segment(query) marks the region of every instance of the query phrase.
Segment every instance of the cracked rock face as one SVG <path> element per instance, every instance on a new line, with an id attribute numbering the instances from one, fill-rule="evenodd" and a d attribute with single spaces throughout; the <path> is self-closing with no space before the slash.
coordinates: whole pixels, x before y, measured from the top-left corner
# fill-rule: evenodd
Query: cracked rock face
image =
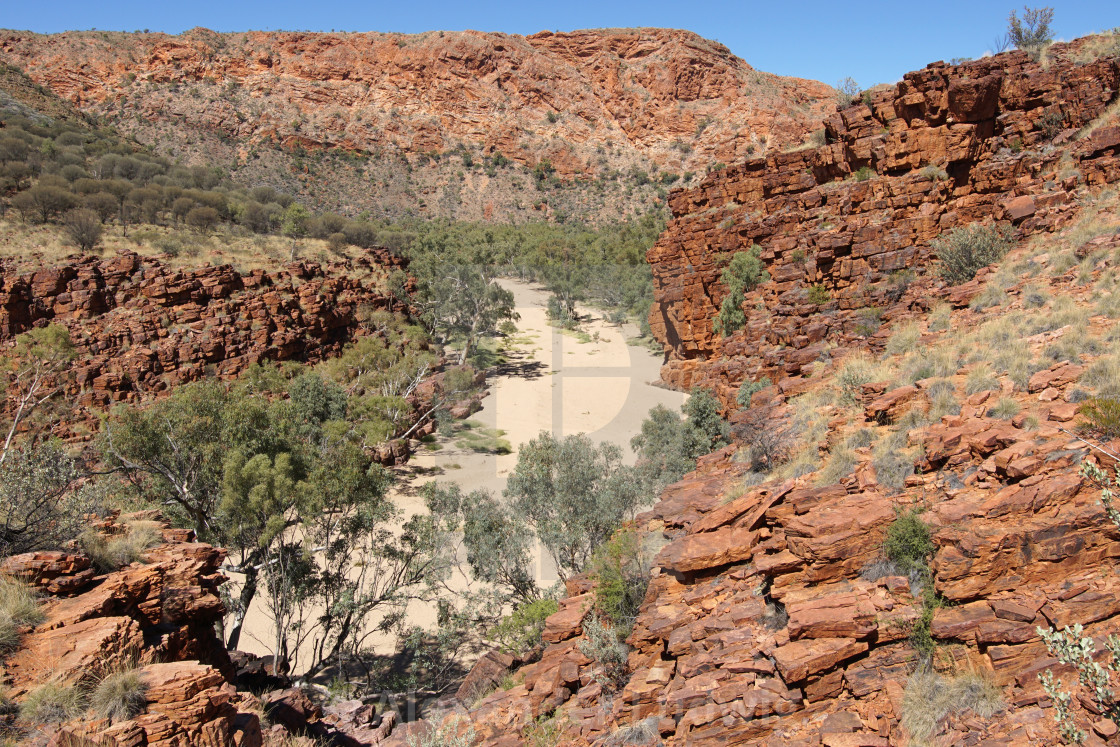
<path id="1" fill-rule="evenodd" d="M 46 619 L 22 635 L 20 648 L 4 661 L 5 684 L 17 702 L 44 682 L 64 686 L 84 685 L 116 670 L 135 667 L 146 687 L 144 711 L 133 719 L 115 722 L 97 717 L 62 724 L 53 735 L 51 745 L 236 745 L 256 747 L 263 743 L 257 714 L 231 683 L 234 671 L 230 658 L 214 631 L 225 612 L 217 587 L 226 579 L 220 571 L 225 551 L 191 541 L 190 533 L 164 527 L 162 543 L 145 552 L 139 562 L 105 575 L 90 575 L 90 558 L 77 552 L 31 553 L 6 559 L 3 572 L 38 586 L 47 596 L 43 609 Z M 110 533 L 124 531 L 111 520 L 99 528 Z M 150 511 L 140 518 L 154 518 Z"/>

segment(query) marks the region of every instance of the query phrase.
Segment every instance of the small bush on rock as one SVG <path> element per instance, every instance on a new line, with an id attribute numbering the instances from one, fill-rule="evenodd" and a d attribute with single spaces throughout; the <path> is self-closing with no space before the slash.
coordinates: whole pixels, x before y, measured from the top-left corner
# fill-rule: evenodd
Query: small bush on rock
<path id="1" fill-rule="evenodd" d="M 558 601 L 546 598 L 532 601 L 518 607 L 509 615 L 503 618 L 494 629 L 493 636 L 502 650 L 515 655 L 523 655 L 541 644 L 541 635 L 544 629 L 546 618 L 558 611 Z"/>
<path id="2" fill-rule="evenodd" d="M 79 537 L 79 545 L 91 558 L 97 569 L 104 573 L 109 573 L 140 560 L 145 551 L 159 543 L 160 535 L 157 525 L 151 522 L 137 522 L 129 525 L 129 531 L 124 535 L 108 537 L 93 530 L 88 530 Z"/>
<path id="3" fill-rule="evenodd" d="M 1079 412 L 1084 419 L 1083 423 L 1084 427 L 1107 438 L 1115 438 L 1120 437 L 1120 400 L 1106 397 L 1097 397 L 1084 401 L 1079 408 Z"/>
<path id="4" fill-rule="evenodd" d="M 1042 51 L 1053 41 L 1053 32 L 1050 26 L 1053 19 L 1054 11 L 1052 7 L 1032 8 L 1024 6 L 1021 20 L 1015 10 L 1011 10 L 1008 21 L 1008 38 L 1012 45 L 1026 52 L 1036 61 L 1040 58 Z"/>
<path id="5" fill-rule="evenodd" d="M 738 391 L 736 398 L 736 402 L 743 407 L 749 407 L 754 394 L 772 385 L 772 383 L 769 378 L 764 376 L 756 382 L 748 380 L 743 381 Z"/>
<path id="6" fill-rule="evenodd" d="M 986 719 L 1003 709 L 1004 703 L 1001 690 L 988 678 L 978 673 L 966 672 L 948 678 L 924 668 L 915 672 L 909 679 L 904 693 L 902 723 L 912 738 L 912 744 L 927 744 L 929 739 L 935 735 L 942 719 L 951 714 L 958 714 L 970 710 L 981 718 Z"/>
<path id="7" fill-rule="evenodd" d="M 600 665 L 600 671 L 595 675 L 605 690 L 614 691 L 623 683 L 629 652 L 628 646 L 621 642 L 615 628 L 601 619 L 597 613 L 593 612 L 583 621 L 584 638 L 578 642 L 579 651 Z"/>
<path id="8" fill-rule="evenodd" d="M 433 727 L 420 734 L 412 735 L 407 738 L 407 747 L 472 747 L 476 742 L 476 735 L 473 725 L 464 717 L 456 715 L 447 720 L 437 727 Z M 466 727 L 462 725 L 466 720 Z"/>
<path id="9" fill-rule="evenodd" d="M 987 415 L 990 417 L 1007 420 L 1018 414 L 1021 408 L 1020 404 L 1014 399 L 1005 397 L 1001 399 L 988 410 Z"/>
<path id="10" fill-rule="evenodd" d="M 604 743 L 604 747 L 622 747 L 626 745 L 643 746 L 658 745 L 662 744 L 656 715 L 633 724 L 621 727 L 608 737 Z"/>
<path id="11" fill-rule="evenodd" d="M 649 584 L 652 567 L 652 558 L 642 545 L 642 540 L 637 531 L 627 528 L 616 533 L 607 544 L 599 549 L 592 561 L 592 574 L 597 584 L 595 591 L 595 605 L 598 611 L 605 615 L 620 633 L 627 634 L 633 626 Z"/>
<path id="12" fill-rule="evenodd" d="M 941 263 L 940 275 L 950 285 L 959 285 L 972 279 L 980 269 L 1000 260 L 1013 245 L 1012 233 L 1008 228 L 988 225 L 971 224 L 950 230 L 932 242 L 932 246 Z"/>
<path id="13" fill-rule="evenodd" d="M 927 561 L 936 548 L 932 540 L 930 529 L 922 520 L 918 511 L 911 509 L 900 514 L 888 529 L 883 547 L 884 554 L 890 560 L 906 575 L 916 572 L 928 572 Z"/>
<path id="14" fill-rule="evenodd" d="M 770 279 L 770 275 L 765 269 L 760 257 L 761 248 L 753 243 L 746 251 L 736 253 L 721 275 L 721 282 L 728 288 L 728 295 L 723 299 L 718 316 L 713 323 L 715 331 L 723 337 L 739 329 L 745 324 L 746 318 L 742 310 L 745 292 L 751 290 Z"/>
<path id="15" fill-rule="evenodd" d="M 1089 735 L 1076 724 L 1071 706 L 1075 700 L 1087 704 L 1091 702 L 1092 712 L 1114 722 L 1120 721 L 1120 704 L 1115 693 L 1112 674 L 1120 670 L 1120 638 L 1111 633 L 1103 642 L 1108 654 L 1103 664 L 1097 661 L 1097 644 L 1092 637 L 1085 636 L 1082 624 L 1068 625 L 1061 631 L 1036 627 L 1036 631 L 1046 644 L 1049 652 L 1059 663 L 1071 666 L 1077 673 L 1078 682 L 1084 692 L 1078 697 L 1055 678 L 1053 669 L 1037 675 L 1054 708 L 1054 717 L 1063 741 L 1067 743 L 1079 744 L 1084 742 Z M 1116 485 L 1113 477 L 1091 461 L 1084 461 L 1081 467 L 1081 474 L 1100 489 L 1100 501 L 1110 522 L 1120 529 L 1120 512 L 1114 502 Z"/>

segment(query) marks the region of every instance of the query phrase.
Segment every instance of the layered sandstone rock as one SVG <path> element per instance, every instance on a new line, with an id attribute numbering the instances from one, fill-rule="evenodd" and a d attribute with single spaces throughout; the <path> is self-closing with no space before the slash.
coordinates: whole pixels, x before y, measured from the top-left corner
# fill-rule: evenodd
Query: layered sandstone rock
<path id="1" fill-rule="evenodd" d="M 163 542 L 145 552 L 141 561 L 111 573 L 90 576 L 90 559 L 81 553 L 31 553 L 6 559 L 2 572 L 34 584 L 49 595 L 43 608 L 46 619 L 21 635 L 20 648 L 3 661 L 4 685 L 17 702 L 43 683 L 64 686 L 88 686 L 111 672 L 135 667 L 146 687 L 144 711 L 133 719 L 115 722 L 102 718 L 85 719 L 60 726 L 50 742 L 61 747 L 99 747 L 107 745 L 200 745 L 258 747 L 262 742 L 258 716 L 232 686 L 233 666 L 214 629 L 225 613 L 217 587 L 226 579 L 219 569 L 226 554 L 220 549 L 190 541 L 190 534 L 164 528 Z M 101 523 L 102 531 L 121 532 L 124 527 L 111 520 Z"/>
<path id="2" fill-rule="evenodd" d="M 531 165 L 547 158 L 562 175 L 591 174 L 632 164 L 637 159 L 676 171 L 700 170 L 714 161 L 735 161 L 757 150 L 799 142 L 834 100 L 832 89 L 820 83 L 758 72 L 719 44 L 685 31 L 658 29 L 593 30 L 523 36 L 471 31 L 418 34 L 263 32 L 224 35 L 197 28 L 182 35 L 72 32 L 49 36 L 17 32 L 0 33 L 0 59 L 27 69 L 32 78 L 85 110 L 114 115 L 121 106 L 138 109 L 141 118 L 183 123 L 238 139 L 244 145 L 264 141 L 304 147 L 337 147 L 367 151 L 398 149 L 406 153 L 450 151 L 461 144 Z"/>
<path id="3" fill-rule="evenodd" d="M 312 262 L 299 262 L 273 273 L 257 270 L 242 275 L 230 265 L 208 266 L 190 270 L 172 270 L 154 259 L 127 252 L 106 259 L 81 255 L 66 264 L 29 271 L 0 263 L 0 346 L 33 327 L 51 323 L 66 325 L 78 352 L 71 395 L 77 407 L 64 418 L 69 425 L 95 417 L 95 411 L 118 402 L 134 402 L 212 373 L 225 379 L 235 376 L 256 362 L 293 360 L 315 362 L 336 354 L 362 331 L 361 311 L 381 309 L 403 311 L 403 306 L 380 289 L 384 272 L 405 263 L 383 250 L 374 250 L 355 267 L 324 267 Z M 350 275 L 359 270 L 364 278 Z"/>
<path id="4" fill-rule="evenodd" d="M 1080 43 L 1053 46 L 1052 63 L 1044 68 L 1019 51 L 954 66 L 936 63 L 831 115 L 826 121 L 827 146 L 752 159 L 713 174 L 697 187 L 670 195 L 673 219 L 648 256 L 654 271 L 656 301 L 650 315 L 651 328 L 671 356 L 662 378 L 682 389 L 697 384 L 714 388 L 730 403 L 734 386 L 744 379 L 793 377 L 821 355 L 824 343 L 847 345 L 874 334 L 877 326 L 854 311 L 875 306 L 886 320 L 910 310 L 926 310 L 939 294 L 959 307 L 980 289 L 980 282 L 940 291 L 929 242 L 949 228 L 992 218 L 1014 225 L 1021 235 L 1055 229 L 1074 212 L 1081 189 L 1120 180 L 1120 130 L 1106 125 L 1080 139 L 1074 134 L 1107 110 L 1120 91 L 1120 58 L 1108 57 L 1082 64 L 1073 61 Z M 719 277 L 732 255 L 757 243 L 772 280 L 746 295 L 746 328 L 720 340 L 711 324 L 727 291 Z M 813 302 L 807 293 L 813 285 L 828 295 L 825 303 Z"/>

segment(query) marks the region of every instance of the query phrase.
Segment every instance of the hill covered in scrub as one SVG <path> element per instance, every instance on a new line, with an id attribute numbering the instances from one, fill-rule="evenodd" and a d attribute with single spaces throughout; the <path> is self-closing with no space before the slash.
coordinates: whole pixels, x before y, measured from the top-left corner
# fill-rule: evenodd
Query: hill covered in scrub
<path id="1" fill-rule="evenodd" d="M 959 65 L 934 64 L 841 109 L 827 120 L 824 147 L 744 161 L 670 196 L 673 218 L 649 255 L 657 293 L 651 323 L 670 356 L 662 377 L 678 387 L 711 387 L 725 403 L 734 443 L 709 456 L 631 524 L 632 539 L 613 565 L 568 582 L 566 598 L 545 622 L 540 659 L 500 676 L 507 659 L 488 662 L 466 713 L 432 719 L 445 733 L 472 734 L 479 744 L 497 745 L 551 734 L 555 744 L 781 744 L 785 745 L 1052 744 L 1063 739 L 1055 716 L 1066 712 L 1090 744 L 1113 743 L 1117 734 L 1112 701 L 1078 688 L 1072 667 L 1061 664 L 1042 634 L 1072 626 L 1091 659 L 1109 662 L 1108 635 L 1120 631 L 1116 575 L 1120 530 L 1103 504 L 1118 459 L 1120 207 L 1120 59 L 1114 34 L 1050 46 L 1042 64 L 1019 51 Z M 628 617 L 617 615 L 617 582 L 645 581 Z"/>
<path id="2" fill-rule="evenodd" d="M 198 29 L 176 36 L 143 33 L 71 32 L 48 36 L 11 31 L 0 33 L 0 61 L 26 69 L 31 78 L 90 114 L 101 117 L 171 157 L 229 166 L 240 183 L 267 184 L 299 195 L 315 208 L 396 218 L 407 214 L 474 220 L 524 220 L 536 217 L 603 219 L 645 212 L 663 187 L 720 163 L 800 143 L 836 99 L 828 85 L 759 72 L 718 44 L 684 31 L 653 29 L 595 30 L 525 37 L 467 31 L 420 34 L 255 32 L 225 35 Z"/>

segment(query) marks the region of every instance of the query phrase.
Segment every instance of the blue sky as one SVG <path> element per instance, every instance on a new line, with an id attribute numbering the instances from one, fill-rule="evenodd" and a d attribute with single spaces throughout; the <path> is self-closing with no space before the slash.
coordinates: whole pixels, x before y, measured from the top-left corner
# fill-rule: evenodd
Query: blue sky
<path id="1" fill-rule="evenodd" d="M 336 0 L 252 2 L 201 0 L 173 2 L 125 0 L 98 2 L 63 0 L 23 2 L 8 1 L 0 18 L 0 26 L 51 33 L 70 29 L 157 30 L 176 33 L 199 25 L 219 31 L 241 31 L 250 29 L 382 31 L 406 32 L 471 29 L 527 34 L 543 30 L 648 26 L 684 28 L 719 41 L 759 70 L 817 79 L 832 85 L 849 76 L 865 87 L 899 79 L 904 73 L 937 60 L 981 56 L 1005 29 L 1008 12 L 1021 4 L 983 0 L 940 0 L 933 3 L 815 0 L 722 3 L 703 0 L 600 2 L 577 0 L 473 3 L 432 0 L 365 2 Z M 1059 38 L 1067 39 L 1120 25 L 1120 0 L 1080 2 L 1050 2 L 1055 11 L 1054 29 Z"/>

